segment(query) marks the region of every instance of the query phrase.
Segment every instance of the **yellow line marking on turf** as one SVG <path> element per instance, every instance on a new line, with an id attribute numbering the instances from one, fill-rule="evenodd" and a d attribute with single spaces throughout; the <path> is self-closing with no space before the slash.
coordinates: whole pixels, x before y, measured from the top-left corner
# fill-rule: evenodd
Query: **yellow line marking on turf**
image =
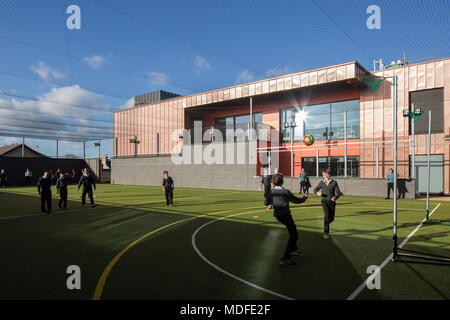
<path id="1" fill-rule="evenodd" d="M 245 210 L 259 208 L 263 208 L 260 206 L 257 207 L 239 208 L 220 211 L 210 213 L 181 220 L 177 221 L 171 223 L 154 230 L 142 236 L 136 240 L 131 243 L 126 247 L 119 252 L 107 266 L 103 272 L 98 282 L 93 296 L 93 300 L 100 300 L 103 292 L 104 286 L 109 275 L 112 269 L 121 257 L 128 251 L 137 244 L 148 237 L 160 231 L 168 228 L 177 224 L 204 217 L 217 214 L 230 212 L 234 210 Z"/>

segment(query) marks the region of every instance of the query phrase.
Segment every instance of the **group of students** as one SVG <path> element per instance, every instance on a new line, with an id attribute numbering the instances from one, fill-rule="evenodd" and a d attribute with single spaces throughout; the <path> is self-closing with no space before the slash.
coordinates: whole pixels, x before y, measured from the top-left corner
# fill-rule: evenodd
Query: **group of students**
<path id="1" fill-rule="evenodd" d="M 38 193 L 41 198 L 41 212 L 44 213 L 50 214 L 52 210 L 52 194 L 51 189 L 53 182 L 49 170 L 44 170 L 43 176 L 38 179 Z M 83 168 L 83 174 L 79 181 L 77 190 L 79 191 L 80 187 L 83 186 L 82 197 L 82 206 L 85 206 L 86 199 L 86 195 L 89 196 L 91 207 L 95 207 L 93 192 L 96 188 L 95 179 L 90 174 L 88 168 Z M 57 194 L 61 195 L 58 204 L 59 209 L 67 210 L 68 187 L 71 177 L 67 174 L 59 170 L 59 176 L 56 182 Z"/>
<path id="2" fill-rule="evenodd" d="M 290 190 L 283 187 L 284 179 L 282 174 L 276 173 L 273 175 L 268 174 L 266 169 L 261 180 L 260 187 L 264 186 L 264 203 L 268 209 L 273 209 L 275 218 L 286 227 L 289 234 L 289 239 L 285 250 L 280 262 L 281 265 L 295 265 L 296 263 L 292 260 L 292 256 L 300 256 L 303 254 L 298 249 L 297 243 L 298 239 L 298 232 L 289 207 L 290 202 L 297 204 L 305 202 L 308 198 L 308 193 L 305 193 L 302 198 L 296 197 Z M 330 224 L 334 221 L 335 213 L 336 201 L 342 194 L 339 188 L 337 181 L 331 178 L 329 169 L 324 169 L 322 173 L 323 178 L 314 189 L 314 193 L 321 197 L 321 203 L 324 214 L 324 226 L 323 239 L 330 239 Z"/>

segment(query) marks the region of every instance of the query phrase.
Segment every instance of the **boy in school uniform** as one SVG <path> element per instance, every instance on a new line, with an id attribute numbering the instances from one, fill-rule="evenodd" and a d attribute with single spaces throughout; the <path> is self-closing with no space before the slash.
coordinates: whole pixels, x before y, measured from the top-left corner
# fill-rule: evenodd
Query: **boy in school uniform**
<path id="1" fill-rule="evenodd" d="M 69 177 L 64 174 L 64 172 L 60 171 L 60 175 L 57 181 L 56 185 L 57 193 L 59 193 L 60 197 L 60 199 L 58 204 L 58 208 L 66 210 L 67 208 L 68 189 L 67 189 L 69 182 Z"/>
<path id="2" fill-rule="evenodd" d="M 91 207 L 94 207 L 98 205 L 94 203 L 93 188 L 95 191 L 96 187 L 96 186 L 94 178 L 90 175 L 88 167 L 83 169 L 83 174 L 80 179 L 78 184 L 78 188 L 77 190 L 79 191 L 81 185 L 83 185 L 82 200 L 82 206 L 85 206 L 86 198 L 86 194 L 88 194 L 90 201 Z"/>
<path id="3" fill-rule="evenodd" d="M 268 199 L 269 194 L 271 189 L 272 175 L 268 174 L 268 171 L 266 167 L 264 170 L 264 174 L 261 179 L 259 186 L 260 191 L 264 186 L 264 205 L 267 206 L 267 209 L 272 209 L 272 206 L 269 204 Z"/>
<path id="4" fill-rule="evenodd" d="M 323 169 L 322 174 L 324 179 L 317 185 L 314 191 L 318 196 L 322 198 L 321 202 L 324 213 L 324 228 L 323 239 L 330 239 L 329 230 L 329 225 L 334 221 L 335 213 L 336 200 L 342 195 L 343 195 L 339 188 L 337 181 L 331 178 L 329 169 Z"/>
<path id="5" fill-rule="evenodd" d="M 8 179 L 7 174 L 5 170 L 6 169 L 1 169 L 0 174 L 0 188 L 2 189 L 6 189 L 7 181 Z"/>
<path id="6" fill-rule="evenodd" d="M 173 205 L 173 198 L 174 182 L 172 178 L 168 175 L 168 171 L 163 171 L 164 177 L 162 181 L 162 188 L 165 193 L 166 203 L 166 205 L 172 207 Z"/>
<path id="7" fill-rule="evenodd" d="M 50 214 L 52 209 L 52 199 L 51 188 L 52 184 L 51 179 L 49 176 L 49 174 L 48 170 L 44 170 L 43 176 L 39 178 L 38 183 L 38 193 L 41 197 L 41 212 L 45 213 Z M 47 210 L 45 209 L 45 205 L 47 205 Z"/>
<path id="8" fill-rule="evenodd" d="M 307 190 L 307 173 L 306 173 L 304 168 L 302 168 L 300 173 L 299 173 L 300 191 L 299 193 L 301 194 L 308 193 L 306 192 Z"/>
<path id="9" fill-rule="evenodd" d="M 294 196 L 291 191 L 283 187 L 283 175 L 279 174 L 275 174 L 272 179 L 273 188 L 270 191 L 268 199 L 269 204 L 273 205 L 274 213 L 274 217 L 281 223 L 286 226 L 289 235 L 289 239 L 284 253 L 280 261 L 280 265 L 295 265 L 296 263 L 291 260 L 291 256 L 301 256 L 302 254 L 298 249 L 297 243 L 298 237 L 298 232 L 289 207 L 289 202 L 298 204 L 306 201 L 308 197 L 307 195 L 301 198 Z"/>

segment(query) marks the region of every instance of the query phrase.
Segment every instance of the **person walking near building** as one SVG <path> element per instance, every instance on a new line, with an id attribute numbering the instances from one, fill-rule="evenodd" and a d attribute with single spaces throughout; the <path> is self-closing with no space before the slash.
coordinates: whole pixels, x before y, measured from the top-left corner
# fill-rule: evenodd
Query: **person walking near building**
<path id="1" fill-rule="evenodd" d="M 38 193 L 41 197 L 41 212 L 45 213 L 50 214 L 52 209 L 52 200 L 51 187 L 52 183 L 49 174 L 48 170 L 44 170 L 43 176 L 39 178 L 38 183 Z M 47 205 L 47 210 L 46 210 L 45 206 Z"/>
<path id="2" fill-rule="evenodd" d="M 393 193 L 394 191 L 394 178 L 395 180 L 393 169 L 391 168 L 390 167 L 389 172 L 386 177 L 387 183 L 387 197 L 384 199 L 390 199 L 390 190 L 392 189 Z M 397 178 L 399 176 L 398 172 L 397 174 Z"/>
<path id="3" fill-rule="evenodd" d="M 7 185 L 7 183 L 8 177 L 6 172 L 5 169 L 1 169 L 0 174 L 0 188 L 2 189 L 6 189 Z"/>
<path id="4" fill-rule="evenodd" d="M 162 182 L 162 186 L 164 193 L 165 191 L 166 205 L 172 207 L 173 205 L 173 198 L 174 182 L 172 178 L 168 175 L 168 171 L 164 171 L 163 173 L 164 177 Z"/>
<path id="5" fill-rule="evenodd" d="M 64 174 L 64 172 L 60 171 L 60 176 L 57 181 L 56 186 L 57 192 L 60 196 L 60 201 L 59 199 L 58 207 L 61 209 L 67 209 L 68 189 L 67 189 L 69 182 L 69 177 Z"/>
<path id="6" fill-rule="evenodd" d="M 32 173 L 30 169 L 28 168 L 27 167 L 25 174 L 25 179 L 24 184 L 27 185 L 31 185 Z"/>
<path id="7" fill-rule="evenodd" d="M 83 174 L 80 179 L 78 185 L 77 191 L 79 191 L 80 187 L 83 186 L 82 197 L 82 206 L 85 206 L 86 199 L 86 195 L 88 195 L 90 200 L 91 207 L 95 207 L 96 205 L 94 201 L 93 190 L 96 190 L 96 186 L 95 181 L 91 174 L 90 175 L 89 170 L 88 168 L 84 168 L 83 170 Z"/>
<path id="8" fill-rule="evenodd" d="M 304 168 L 302 168 L 300 173 L 299 174 L 300 190 L 299 194 L 307 193 L 307 180 L 308 176 Z"/>
<path id="9" fill-rule="evenodd" d="M 262 175 L 260 183 L 259 186 L 260 191 L 263 187 L 264 193 L 264 204 L 267 208 L 268 209 L 272 209 L 272 206 L 269 204 L 268 199 L 269 194 L 271 189 L 272 177 L 272 175 L 268 174 L 268 170 L 265 167 L 263 177 Z"/>
<path id="10" fill-rule="evenodd" d="M 329 239 L 329 232 L 330 234 L 329 225 L 334 221 L 335 215 L 336 200 L 342 195 L 343 195 L 339 188 L 337 181 L 331 178 L 329 169 L 323 169 L 322 173 L 324 180 L 320 181 L 314 190 L 317 195 L 322 198 L 321 202 L 324 213 L 324 228 L 323 239 Z"/>

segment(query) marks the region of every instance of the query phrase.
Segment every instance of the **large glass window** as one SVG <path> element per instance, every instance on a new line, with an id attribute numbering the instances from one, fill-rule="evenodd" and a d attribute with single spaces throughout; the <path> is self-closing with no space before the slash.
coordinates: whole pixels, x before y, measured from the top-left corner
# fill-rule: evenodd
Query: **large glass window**
<path id="1" fill-rule="evenodd" d="M 319 176 L 321 176 L 320 172 L 324 169 L 329 168 L 332 176 L 342 177 L 345 176 L 345 157 L 319 157 Z M 359 177 L 359 156 L 347 156 L 347 177 Z M 306 173 L 311 176 L 316 176 L 316 157 L 303 157 L 302 160 L 302 168 L 305 168 Z"/>
<path id="2" fill-rule="evenodd" d="M 230 133 L 230 132 L 234 134 L 235 131 L 239 129 L 243 130 L 244 133 L 246 133 L 249 127 L 250 119 L 250 114 L 244 114 L 246 115 L 232 116 L 224 118 L 215 118 L 215 128 L 222 131 L 225 140 L 227 132 Z M 259 127 L 258 124 L 262 124 L 262 113 L 253 113 L 253 126 L 257 131 Z M 236 137 L 236 141 L 244 141 L 248 140 L 248 136 L 247 135 L 243 136 Z M 231 131 L 226 131 L 230 129 Z"/>
<path id="3" fill-rule="evenodd" d="M 285 127 L 285 122 L 289 123 L 294 122 L 296 126 L 294 130 L 294 141 L 300 141 L 306 133 L 314 136 L 315 140 L 339 140 L 344 139 L 344 112 L 347 111 L 347 138 L 352 139 L 359 138 L 359 100 L 350 100 L 335 103 L 315 105 L 286 109 L 281 110 L 281 140 L 285 142 L 290 142 L 290 137 L 291 129 Z"/>

